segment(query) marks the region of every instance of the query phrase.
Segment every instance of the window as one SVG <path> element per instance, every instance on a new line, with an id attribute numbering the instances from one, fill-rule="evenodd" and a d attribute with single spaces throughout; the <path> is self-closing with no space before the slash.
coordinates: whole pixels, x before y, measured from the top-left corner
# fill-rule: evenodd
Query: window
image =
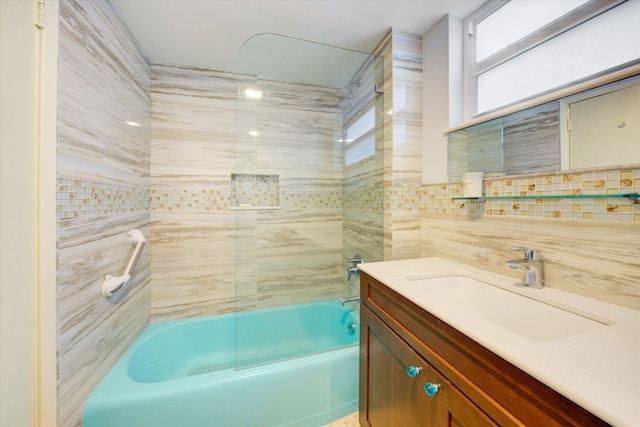
<path id="1" fill-rule="evenodd" d="M 574 0 L 564 1 L 511 0 L 495 2 L 473 15 L 466 23 L 468 34 L 465 40 L 466 119 L 493 111 L 555 91 L 602 75 L 640 63 L 640 1 L 631 0 L 627 1 Z"/>
<path id="2" fill-rule="evenodd" d="M 374 105 L 346 128 L 345 135 L 343 142 L 345 147 L 344 153 L 345 166 L 347 166 L 375 155 L 375 139 L 376 109 Z"/>
<path id="3" fill-rule="evenodd" d="M 557 0 L 541 6 L 540 1 L 509 1 L 476 25 L 475 31 L 477 43 L 476 48 L 476 60 L 480 61 L 536 31 L 575 9 L 589 0 Z"/>

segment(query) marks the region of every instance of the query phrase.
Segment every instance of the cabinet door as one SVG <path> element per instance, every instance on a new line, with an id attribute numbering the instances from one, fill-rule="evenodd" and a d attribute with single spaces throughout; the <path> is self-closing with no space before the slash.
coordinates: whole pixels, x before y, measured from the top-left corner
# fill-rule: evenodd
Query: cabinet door
<path id="1" fill-rule="evenodd" d="M 441 427 L 494 427 L 498 426 L 489 417 L 447 380 L 434 369 L 430 369 L 426 376 L 427 383 L 435 385 L 438 388 L 434 395 L 428 398 L 427 403 L 427 425 Z"/>
<path id="2" fill-rule="evenodd" d="M 375 427 L 417 427 L 426 425 L 427 396 L 423 390 L 427 368 L 427 364 L 410 347 L 365 307 L 361 306 L 361 369 L 360 418 L 364 425 Z M 406 372 L 409 365 L 416 368 L 420 371 L 413 377 Z"/>

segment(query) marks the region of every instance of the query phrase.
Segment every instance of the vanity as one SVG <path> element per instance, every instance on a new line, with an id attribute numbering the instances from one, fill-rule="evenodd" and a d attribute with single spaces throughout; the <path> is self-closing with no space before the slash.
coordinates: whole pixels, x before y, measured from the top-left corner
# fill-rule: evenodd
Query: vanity
<path id="1" fill-rule="evenodd" d="M 374 427 L 401 426 L 640 426 L 640 312 L 547 287 L 540 289 L 525 287 L 516 279 L 436 257 L 361 264 L 360 425 Z"/>

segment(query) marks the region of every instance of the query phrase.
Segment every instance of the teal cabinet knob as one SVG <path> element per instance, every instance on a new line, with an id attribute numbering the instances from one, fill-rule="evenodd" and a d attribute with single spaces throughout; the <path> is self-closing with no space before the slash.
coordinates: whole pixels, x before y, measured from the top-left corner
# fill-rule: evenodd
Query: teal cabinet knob
<path id="1" fill-rule="evenodd" d="M 441 384 L 426 383 L 424 386 L 424 390 L 428 396 L 433 396 L 439 391 L 440 385 Z"/>
<path id="2" fill-rule="evenodd" d="M 422 369 L 421 367 L 418 367 L 410 365 L 406 369 L 407 374 L 411 377 L 414 377 L 418 375 Z"/>

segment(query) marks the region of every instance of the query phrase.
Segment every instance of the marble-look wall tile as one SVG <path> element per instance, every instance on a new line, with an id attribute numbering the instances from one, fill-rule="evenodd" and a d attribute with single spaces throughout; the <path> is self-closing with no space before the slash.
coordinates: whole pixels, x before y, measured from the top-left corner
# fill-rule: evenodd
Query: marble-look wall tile
<path id="1" fill-rule="evenodd" d="M 148 143 L 149 66 L 136 43 L 108 2 L 93 2 L 69 0 L 61 3 L 60 18 L 58 124 L 60 135 L 58 145 L 58 177 L 106 183 L 117 183 L 143 187 L 148 185 L 149 168 Z M 141 126 L 128 126 L 126 121 L 134 121 Z"/>
<path id="2" fill-rule="evenodd" d="M 234 311 L 235 252 L 234 215 L 229 209 L 231 177 L 235 163 L 235 104 L 239 82 L 228 73 L 153 64 L 152 68 L 151 193 L 152 289 L 151 315 L 154 321 L 200 316 Z"/>
<path id="3" fill-rule="evenodd" d="M 384 58 L 384 109 L 385 113 L 384 134 L 384 184 L 385 190 L 384 237 L 384 260 L 411 258 L 420 256 L 420 221 L 417 209 L 402 202 L 398 197 L 407 191 L 416 191 L 421 182 L 422 168 L 422 36 L 399 29 L 393 28 L 374 53 Z"/>
<path id="4" fill-rule="evenodd" d="M 640 223 L 621 223 L 557 220 L 542 218 L 525 218 L 509 216 L 476 216 L 423 213 L 422 218 L 422 256 L 441 256 L 521 279 L 523 273 L 506 267 L 506 260 L 521 258 L 521 254 L 510 249 L 515 245 L 534 248 L 540 251 L 545 267 L 545 286 L 553 287 L 635 309 L 640 309 L 640 238 Z"/>
<path id="5" fill-rule="evenodd" d="M 258 213 L 257 238 L 257 273 L 257 307 L 265 307 L 337 298 L 342 294 L 342 222 L 341 203 L 336 206 L 325 208 L 285 208 L 280 211 L 263 211 Z"/>
<path id="6" fill-rule="evenodd" d="M 408 185 L 420 185 L 422 178 L 422 74 L 423 61 L 422 36 L 399 29 L 392 28 L 392 68 L 393 101 L 392 110 L 385 113 L 392 113 L 393 119 L 393 186 Z"/>
<path id="7" fill-rule="evenodd" d="M 336 142 L 341 133 L 341 117 L 334 89 L 258 80 L 226 73 L 154 64 L 152 80 L 152 263 L 152 314 L 154 321 L 189 317 L 339 297 L 341 292 L 342 189 L 341 148 Z M 277 180 L 279 209 L 262 211 L 230 210 L 232 177 L 234 173 L 270 176 Z M 263 87 L 268 97 L 260 102 L 237 99 L 243 87 Z M 245 200 L 258 200 L 267 194 L 245 195 Z M 242 191 L 261 190 L 257 184 Z"/>
<path id="8" fill-rule="evenodd" d="M 140 229 L 145 236 L 149 236 L 148 212 L 101 216 L 87 216 L 79 218 L 60 220 L 58 226 L 58 271 L 57 275 L 58 323 L 58 425 L 67 426 L 79 425 L 84 404 L 92 390 L 117 361 L 148 323 L 150 299 L 149 285 L 150 252 L 145 248 L 137 264 L 134 275 L 123 292 L 107 301 L 100 293 L 105 274 L 122 275 L 132 249 L 126 233 L 132 228 Z"/>
<path id="9" fill-rule="evenodd" d="M 343 228 L 342 209 L 342 146 L 337 142 L 342 132 L 342 118 L 334 89 L 274 82 L 257 82 L 269 88 L 269 97 L 257 107 L 256 130 L 260 133 L 256 141 L 257 171 L 279 175 L 281 209 L 276 211 L 258 211 L 256 228 L 257 244 L 252 251 L 256 264 L 256 308 L 336 298 L 342 294 L 342 232 Z"/>
<path id="10" fill-rule="evenodd" d="M 57 312 L 58 322 L 58 426 L 80 426 L 84 403 L 92 390 L 149 322 L 150 288 L 149 282 L 150 252 L 145 248 L 132 279 L 123 293 L 107 301 L 101 294 L 102 282 L 105 274 L 122 274 L 131 251 L 127 236 L 128 229 L 138 228 L 149 237 L 149 65 L 137 45 L 108 2 L 91 2 L 67 0 L 60 3 L 57 170 L 58 180 L 57 208 L 58 228 Z M 124 121 L 136 121 L 140 126 L 128 126 Z"/>
<path id="11" fill-rule="evenodd" d="M 151 237 L 152 271 L 151 275 L 152 317 L 156 321 L 202 316 L 233 311 L 235 307 L 235 277 L 234 216 L 228 211 L 223 214 L 204 212 L 177 211 L 152 212 Z"/>

